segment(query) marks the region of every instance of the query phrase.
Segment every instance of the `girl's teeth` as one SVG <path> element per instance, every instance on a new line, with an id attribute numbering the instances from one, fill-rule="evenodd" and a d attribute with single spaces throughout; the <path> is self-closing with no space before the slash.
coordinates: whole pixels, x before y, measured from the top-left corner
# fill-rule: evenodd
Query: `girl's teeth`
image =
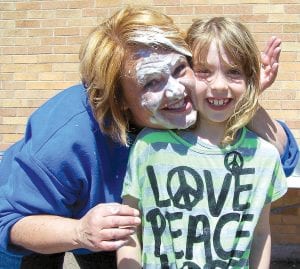
<path id="1" fill-rule="evenodd" d="M 221 106 L 226 104 L 228 103 L 228 99 L 208 99 L 208 102 L 213 105 L 217 106 Z"/>

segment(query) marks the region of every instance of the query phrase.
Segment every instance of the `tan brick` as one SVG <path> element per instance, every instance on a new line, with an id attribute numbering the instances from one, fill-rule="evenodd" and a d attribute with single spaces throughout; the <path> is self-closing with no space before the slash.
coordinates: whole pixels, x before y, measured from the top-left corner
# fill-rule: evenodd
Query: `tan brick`
<path id="1" fill-rule="evenodd" d="M 15 45 L 18 46 L 23 46 L 27 47 L 38 46 L 40 44 L 40 40 L 39 38 L 29 37 L 23 37 L 21 38 L 15 38 Z"/>
<path id="2" fill-rule="evenodd" d="M 39 28 L 40 26 L 40 21 L 38 20 L 20 20 L 16 21 L 16 27 L 19 28 Z"/>
<path id="3" fill-rule="evenodd" d="M 52 37 L 54 36 L 47 36 L 49 37 L 45 37 L 41 38 L 41 44 L 42 46 L 47 45 L 66 45 L 67 43 L 67 38 L 64 36 Z"/>
<path id="4" fill-rule="evenodd" d="M 297 54 L 296 52 L 292 52 L 282 51 L 280 57 L 280 66 L 282 62 L 291 62 L 295 61 L 296 56 Z"/>
<path id="5" fill-rule="evenodd" d="M 25 124 L 27 120 L 27 117 L 4 117 L 2 118 L 2 122 L 3 124 L 7 124 L 16 125 Z"/>
<path id="6" fill-rule="evenodd" d="M 81 9 L 91 7 L 95 6 L 94 5 L 94 1 L 90 1 L 84 0 L 86 1 L 68 1 L 68 8 L 73 9 Z"/>
<path id="7" fill-rule="evenodd" d="M 96 7 L 104 7 L 119 6 L 123 3 L 122 2 L 121 0 L 97 0 L 95 1 Z"/>
<path id="8" fill-rule="evenodd" d="M 0 20 L 0 28 L 5 29 L 5 28 L 9 28 L 11 29 L 15 28 L 15 21 L 9 20 Z"/>
<path id="9" fill-rule="evenodd" d="M 138 5 L 143 6 L 150 6 L 154 4 L 152 0 L 140 0 L 137 2 L 136 0 L 126 0 L 124 4 L 127 5 L 136 5 L 138 3 Z"/>
<path id="10" fill-rule="evenodd" d="M 205 5 L 207 4 L 207 0 L 181 0 L 181 5 L 196 5 L 194 6 L 201 5 Z"/>
<path id="11" fill-rule="evenodd" d="M 290 5 L 284 5 L 284 9 L 285 13 L 298 14 L 300 14 L 300 7 L 299 0 L 297 5 L 288 4 Z"/>
<path id="12" fill-rule="evenodd" d="M 7 2 L 1 3 L 0 1 L 0 12 L 6 13 L 7 11 L 14 10 L 15 10 L 16 6 L 16 3 L 12 2 Z M 3 12 L 4 10 L 5 12 Z"/>
<path id="13" fill-rule="evenodd" d="M 223 5 L 223 10 L 224 14 L 228 15 L 229 14 L 234 14 L 232 15 L 241 14 L 253 14 L 253 6 L 251 5 Z"/>
<path id="14" fill-rule="evenodd" d="M 66 54 L 64 59 L 65 59 L 65 62 L 72 63 L 79 63 L 79 55 L 77 54 Z"/>
<path id="15" fill-rule="evenodd" d="M 71 54 L 76 54 L 78 55 L 80 47 L 79 43 L 78 45 L 71 45 L 61 46 L 57 46 L 53 48 L 54 53 L 59 54 L 64 54 L 62 53 Z"/>
<path id="16" fill-rule="evenodd" d="M 65 72 L 44 72 L 39 74 L 38 79 L 41 81 L 58 81 L 56 80 L 62 81 L 64 80 Z"/>
<path id="17" fill-rule="evenodd" d="M 48 72 L 52 71 L 52 64 L 48 63 L 40 63 L 38 64 L 28 64 L 27 66 L 31 73 L 32 72 L 36 73 L 43 72 Z"/>
<path id="18" fill-rule="evenodd" d="M 281 101 L 281 108 L 284 109 L 299 109 L 300 107 L 300 100 L 296 100 L 294 101 L 290 101 L 284 102 L 286 101 Z"/>
<path id="19" fill-rule="evenodd" d="M 1 55 L 0 53 L 0 63 L 2 64 L 7 63 L 11 63 L 13 58 L 13 56 L 9 55 Z"/>
<path id="20" fill-rule="evenodd" d="M 239 0 L 240 5 L 241 4 L 245 3 L 248 4 L 252 3 L 254 4 L 258 4 L 269 3 L 269 0 Z"/>
<path id="21" fill-rule="evenodd" d="M 270 0 L 271 5 L 272 3 L 277 4 L 275 3 L 286 4 L 284 3 L 288 4 L 292 4 L 294 3 L 298 4 L 299 2 L 299 0 Z"/>
<path id="22" fill-rule="evenodd" d="M 58 9 L 57 11 L 56 9 L 55 16 L 58 18 L 76 18 L 81 17 L 81 10 L 71 9 Z"/>
<path id="23" fill-rule="evenodd" d="M 47 99 L 53 96 L 53 95 L 57 92 L 51 89 L 47 89 L 45 90 L 38 90 L 40 91 L 32 90 L 19 90 L 15 91 L 15 98 L 34 99 Z M 25 110 L 32 110 L 29 108 L 19 108 L 22 109 L 17 112 L 19 112 Z M 22 114 L 17 114 L 20 115 Z"/>
<path id="24" fill-rule="evenodd" d="M 11 11 L 1 12 L 0 10 L 2 17 L 1 15 L 1 19 L 8 20 L 15 20 L 26 19 L 26 13 L 22 11 L 17 11 L 13 10 L 15 11 Z"/>
<path id="25" fill-rule="evenodd" d="M 173 7 L 166 7 L 166 14 L 169 15 L 190 15 L 194 13 L 194 8 L 192 7 L 186 6 L 188 7 L 177 7 L 171 6 Z"/>
<path id="26" fill-rule="evenodd" d="M 0 39 L 0 46 L 11 46 L 15 45 L 15 43 L 16 39 L 11 37 L 4 37 Z"/>
<path id="27" fill-rule="evenodd" d="M 23 135 L 24 134 L 3 134 L 3 139 L 4 143 L 13 143 L 21 139 Z"/>
<path id="28" fill-rule="evenodd" d="M 47 10 L 30 10 L 26 12 L 27 16 L 27 19 L 49 19 L 55 17 L 56 13 L 56 11 L 52 10 L 53 11 Z"/>
<path id="29" fill-rule="evenodd" d="M 268 21 L 271 22 L 281 22 L 288 23 L 288 22 L 292 23 L 298 21 L 299 16 L 295 14 L 269 14 L 269 16 L 267 17 L 269 17 Z"/>
<path id="30" fill-rule="evenodd" d="M 294 33 L 299 33 L 300 31 L 300 23 L 296 23 L 292 24 L 284 24 L 283 27 L 283 32 Z"/>
<path id="31" fill-rule="evenodd" d="M 18 126 L 14 125 L 6 124 L 8 125 L 4 124 L 1 124 L 0 127 L 0 133 L 4 134 L 19 133 L 18 129 L 19 130 Z"/>
<path id="32" fill-rule="evenodd" d="M 81 45 L 82 41 L 81 43 L 82 37 L 80 36 L 69 36 L 71 37 L 67 37 L 67 45 Z"/>
<path id="33" fill-rule="evenodd" d="M 22 81 L 37 80 L 38 76 L 38 73 L 34 73 L 30 72 L 31 73 L 15 73 L 14 76 L 14 80 L 18 81 Z"/>
<path id="34" fill-rule="evenodd" d="M 59 28 L 55 29 L 54 34 L 56 36 L 70 36 L 79 35 L 80 33 L 80 29 L 77 27 L 68 27 L 64 28 Z"/>
<path id="35" fill-rule="evenodd" d="M 104 8 L 84 8 L 86 9 L 82 10 L 83 17 L 99 17 L 106 18 L 109 16 L 109 12 L 108 9 Z M 96 23 L 95 23 L 92 25 L 96 25 Z"/>
<path id="36" fill-rule="evenodd" d="M 38 63 L 55 63 L 64 62 L 66 58 L 66 55 L 60 54 L 44 54 L 42 55 L 38 55 Z M 77 57 L 78 59 L 78 54 Z"/>
<path id="37" fill-rule="evenodd" d="M 176 6 L 177 4 L 177 7 L 180 3 L 180 0 L 152 0 L 154 5 L 162 6 L 166 5 L 164 6 Z"/>
<path id="38" fill-rule="evenodd" d="M 269 5 L 269 3 L 268 3 L 264 5 L 253 5 L 253 12 L 254 14 L 267 13 L 271 13 L 269 14 L 276 13 L 284 13 L 284 5 L 277 4 Z"/>
<path id="39" fill-rule="evenodd" d="M 79 72 L 73 72 L 75 73 L 69 72 L 67 73 L 65 73 L 65 81 L 71 81 L 69 82 L 74 81 L 72 82 L 76 83 L 80 82 L 80 77 Z"/>
<path id="40" fill-rule="evenodd" d="M 48 29 L 44 28 L 42 29 L 28 29 L 27 34 L 30 37 L 39 37 L 39 39 L 40 39 L 45 36 L 50 37 L 52 37 L 54 32 L 53 29 Z"/>
<path id="41" fill-rule="evenodd" d="M 221 14 L 225 13 L 224 12 L 223 6 L 212 5 L 210 6 L 196 6 L 195 9 L 195 15 L 199 16 L 199 18 L 204 17 L 204 18 L 209 17 L 211 16 L 208 14 Z"/>
<path id="42" fill-rule="evenodd" d="M 249 23 L 256 22 L 254 23 L 260 22 L 264 22 L 268 21 L 268 17 L 267 15 L 259 14 L 261 15 L 257 14 L 259 15 L 240 15 L 239 18 L 241 22 L 245 23 Z"/>
<path id="43" fill-rule="evenodd" d="M 65 19 L 58 18 L 54 19 L 50 19 L 41 21 L 41 28 L 45 28 L 58 27 L 66 27 L 67 25 L 67 20 Z"/>
<path id="44" fill-rule="evenodd" d="M 15 63 L 19 64 L 20 63 L 37 63 L 38 57 L 35 55 L 16 55 L 12 57 L 12 61 Z"/>
<path id="45" fill-rule="evenodd" d="M 28 30 L 20 29 L 6 29 L 2 31 L 1 32 L 3 37 L 26 37 L 28 34 Z"/>
<path id="46" fill-rule="evenodd" d="M 37 10 L 41 8 L 41 3 L 36 1 L 32 1 L 28 2 L 24 2 L 16 3 L 16 10 Z"/>
<path id="47" fill-rule="evenodd" d="M 28 54 L 49 54 L 53 52 L 53 47 L 51 45 L 47 46 L 43 45 L 44 46 L 34 46 L 28 47 Z"/>
<path id="48" fill-rule="evenodd" d="M 280 63 L 280 69 L 285 72 L 300 72 L 300 62 L 284 62 Z"/>
<path id="49" fill-rule="evenodd" d="M 79 66 L 77 65 L 79 64 L 73 63 L 59 63 L 57 64 L 53 64 L 53 71 L 56 72 L 65 72 L 72 71 L 70 72 L 75 71 L 73 72 L 77 71 L 78 71 Z"/>
<path id="50" fill-rule="evenodd" d="M 25 70 L 27 70 L 27 65 L 25 64 L 2 64 L 0 67 L 1 72 L 21 72 Z"/>
<path id="51" fill-rule="evenodd" d="M 41 9 L 51 10 L 62 9 L 66 9 L 68 6 L 68 1 L 42 1 L 41 4 Z"/>
<path id="52" fill-rule="evenodd" d="M 11 55 L 26 54 L 28 53 L 28 48 L 18 47 L 4 47 L 3 49 L 2 47 L 3 54 L 7 55 Z"/>
<path id="53" fill-rule="evenodd" d="M 16 109 L 14 108 L 4 108 L 0 107 L 0 113 L 1 117 L 10 116 L 16 116 Z"/>

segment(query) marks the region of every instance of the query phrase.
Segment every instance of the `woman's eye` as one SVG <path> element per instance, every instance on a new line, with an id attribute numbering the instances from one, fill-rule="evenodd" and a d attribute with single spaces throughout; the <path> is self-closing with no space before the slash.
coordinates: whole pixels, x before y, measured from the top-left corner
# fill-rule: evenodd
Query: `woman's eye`
<path id="1" fill-rule="evenodd" d="M 176 67 L 173 73 L 174 76 L 177 77 L 181 76 L 185 70 L 186 68 L 186 64 L 180 64 L 180 65 Z"/>
<path id="2" fill-rule="evenodd" d="M 160 82 L 156 79 L 154 79 L 150 81 L 145 84 L 144 88 L 147 89 L 152 89 L 156 87 L 157 87 L 157 86 L 159 83 Z"/>

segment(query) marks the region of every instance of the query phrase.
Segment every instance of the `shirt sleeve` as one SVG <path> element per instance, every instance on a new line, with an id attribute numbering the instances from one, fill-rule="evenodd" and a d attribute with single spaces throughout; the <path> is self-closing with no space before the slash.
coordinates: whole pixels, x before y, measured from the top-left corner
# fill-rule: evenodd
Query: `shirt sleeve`
<path id="1" fill-rule="evenodd" d="M 144 179 L 144 174 L 146 173 L 141 171 L 145 171 L 144 166 L 143 158 L 145 157 L 143 153 L 142 154 L 141 146 L 142 142 L 138 140 L 137 140 L 130 150 L 129 160 L 128 161 L 127 168 L 124 180 L 122 194 L 122 198 L 128 195 L 133 197 L 139 200 L 141 199 L 141 185 Z"/>
<path id="2" fill-rule="evenodd" d="M 278 157 L 278 159 L 275 163 L 273 172 L 272 179 L 269 186 L 268 191 L 267 197 L 266 204 L 274 201 L 282 197 L 287 191 L 287 183 L 284 171 L 279 159 Z"/>
<path id="3" fill-rule="evenodd" d="M 16 144 L 6 152 L 1 162 L 0 171 L 0 247 L 11 253 L 25 255 L 31 253 L 30 251 L 14 248 L 10 243 L 9 235 L 12 227 L 16 222 L 24 217 L 31 215 L 46 214 L 58 215 L 68 217 L 72 217 L 72 206 L 76 201 L 76 194 L 79 192 L 81 183 L 79 182 L 58 179 L 47 167 L 45 163 L 39 160 L 31 154 L 28 146 Z"/>
<path id="4" fill-rule="evenodd" d="M 284 150 L 283 154 L 279 157 L 281 157 L 281 161 L 286 177 L 290 176 L 293 172 L 296 166 L 299 161 L 299 148 L 296 140 L 293 135 L 291 131 L 285 123 L 281 121 L 278 121 L 284 129 L 287 136 L 287 143 Z"/>

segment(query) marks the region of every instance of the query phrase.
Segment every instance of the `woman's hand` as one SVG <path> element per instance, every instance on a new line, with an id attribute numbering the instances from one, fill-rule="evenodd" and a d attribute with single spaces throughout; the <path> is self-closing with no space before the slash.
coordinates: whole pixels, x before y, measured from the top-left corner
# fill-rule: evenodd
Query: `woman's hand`
<path id="1" fill-rule="evenodd" d="M 128 206 L 115 203 L 109 203 L 105 204 L 100 204 L 91 209 L 85 216 L 81 218 L 77 227 L 77 241 L 81 248 L 85 248 L 94 251 L 112 251 L 117 249 L 126 243 L 131 235 L 135 232 L 137 226 L 140 224 L 139 211 Z"/>
<path id="2" fill-rule="evenodd" d="M 279 67 L 279 60 L 281 49 L 280 44 L 281 46 L 281 40 L 275 36 L 272 36 L 268 43 L 267 43 L 266 47 L 264 51 L 261 55 L 261 61 L 262 63 L 260 79 L 261 88 L 261 92 L 262 92 L 266 89 L 272 85 L 275 80 L 276 79 Z"/>

